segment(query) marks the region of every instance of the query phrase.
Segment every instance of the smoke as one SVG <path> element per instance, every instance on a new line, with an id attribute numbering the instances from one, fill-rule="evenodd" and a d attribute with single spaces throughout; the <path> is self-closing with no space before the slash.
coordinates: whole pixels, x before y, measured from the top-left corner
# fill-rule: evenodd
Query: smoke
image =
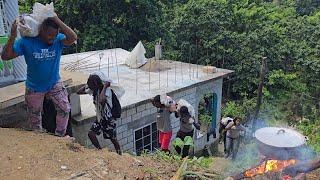
<path id="1" fill-rule="evenodd" d="M 252 121 L 248 121 L 245 125 L 247 129 L 246 133 L 241 137 L 240 142 L 240 146 L 235 160 L 233 160 L 227 168 L 227 175 L 231 176 L 252 168 L 262 163 L 265 157 L 264 155 L 259 152 L 257 141 L 254 137 L 254 133 L 252 130 Z M 317 153 L 313 149 L 306 145 L 302 146 L 303 147 L 296 148 L 295 158 L 300 161 L 306 161 L 315 159 L 317 157 Z M 264 127 L 278 127 L 293 128 L 288 126 L 284 123 L 278 123 L 276 124 L 270 121 L 269 115 L 264 115 L 263 118 L 256 120 L 256 129 Z M 282 152 L 281 156 L 286 157 L 291 156 L 285 151 L 280 151 Z"/>
<path id="2" fill-rule="evenodd" d="M 249 144 L 242 144 L 238 151 L 236 159 L 232 161 L 227 169 L 227 175 L 233 175 L 251 168 L 255 166 L 260 162 L 259 153 L 257 146 L 258 145 L 254 142 L 250 142 Z"/>

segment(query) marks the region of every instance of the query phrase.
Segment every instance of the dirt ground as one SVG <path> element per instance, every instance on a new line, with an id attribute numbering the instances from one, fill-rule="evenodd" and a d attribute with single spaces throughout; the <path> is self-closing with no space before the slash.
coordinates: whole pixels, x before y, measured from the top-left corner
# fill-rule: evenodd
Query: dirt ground
<path id="1" fill-rule="evenodd" d="M 13 179 L 71 179 L 87 180 L 92 179 L 168 179 L 173 176 L 177 168 L 175 165 L 170 164 L 163 162 L 156 162 L 152 159 L 147 157 L 135 157 L 125 153 L 121 157 L 114 152 L 110 152 L 106 149 L 101 150 L 87 149 L 73 142 L 69 139 L 65 139 L 42 133 L 31 132 L 15 129 L 0 128 L 0 180 Z"/>
<path id="2" fill-rule="evenodd" d="M 3 180 L 11 179 L 15 180 L 24 179 L 60 179 L 86 180 L 95 179 L 170 179 L 175 173 L 179 165 L 169 163 L 149 157 L 139 157 L 124 153 L 121 157 L 114 152 L 110 152 L 106 149 L 101 150 L 89 149 L 83 147 L 69 139 L 65 139 L 42 133 L 38 133 L 16 129 L 0 128 L 0 179 Z M 229 165 L 231 161 L 222 157 L 222 153 L 217 157 L 213 157 L 213 162 L 206 171 L 213 173 L 217 173 L 226 177 Z M 320 170 L 307 174 L 307 180 L 316 180 L 320 179 Z M 219 151 L 222 152 L 222 145 L 219 145 Z"/>

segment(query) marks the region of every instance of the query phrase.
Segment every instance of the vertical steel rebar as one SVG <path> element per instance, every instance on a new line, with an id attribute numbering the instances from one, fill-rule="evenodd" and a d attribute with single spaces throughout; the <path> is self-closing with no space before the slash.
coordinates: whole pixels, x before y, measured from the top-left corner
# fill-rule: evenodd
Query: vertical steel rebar
<path id="1" fill-rule="evenodd" d="M 198 78 L 199 70 L 198 71 L 199 63 L 199 59 L 197 55 L 198 51 L 197 53 L 198 49 L 197 51 L 198 46 L 198 42 L 196 39 L 196 56 L 195 54 L 196 58 L 197 65 L 196 63 L 197 73 L 196 71 L 197 75 L 197 79 Z"/>
<path id="2" fill-rule="evenodd" d="M 137 69 L 139 68 L 136 68 L 136 95 L 138 91 L 138 73 Z M 136 64 L 139 64 L 137 63 L 138 61 L 136 56 L 136 58 Z"/>
<path id="3" fill-rule="evenodd" d="M 181 44 L 181 60 L 180 58 L 181 66 L 181 78 L 183 84 L 183 66 L 182 62 L 183 52 L 183 47 Z"/>
<path id="4" fill-rule="evenodd" d="M 161 87 L 160 88 L 161 84 L 160 86 L 161 83 L 160 82 L 161 78 L 160 80 L 161 76 L 160 78 L 161 74 L 161 70 L 160 61 L 159 59 L 159 69 L 158 67 L 159 73 L 159 90 Z"/>
<path id="5" fill-rule="evenodd" d="M 110 58 L 108 56 L 108 76 L 110 79 Z"/>
<path id="6" fill-rule="evenodd" d="M 175 85 L 176 83 L 176 69 L 177 69 L 176 65 L 176 61 L 174 61 L 175 71 L 174 75 L 175 73 Z"/>
<path id="7" fill-rule="evenodd" d="M 189 76 L 190 81 L 191 79 L 191 46 L 189 46 L 189 70 L 188 68 Z"/>
<path id="8" fill-rule="evenodd" d="M 169 65 L 169 60 L 165 60 L 167 61 L 166 65 L 167 63 L 167 73 L 166 71 L 167 75 L 167 84 L 166 82 L 168 88 L 169 83 L 169 68 L 170 70 Z"/>
<path id="9" fill-rule="evenodd" d="M 116 64 L 117 78 L 118 84 L 120 84 L 119 77 L 118 63 L 117 58 L 117 52 L 116 54 L 117 49 L 115 49 L 115 56 Z"/>
<path id="10" fill-rule="evenodd" d="M 149 92 L 151 89 L 151 85 L 150 87 L 151 81 L 151 66 L 152 60 L 150 60 L 149 63 L 149 85 L 148 83 L 149 87 Z"/>

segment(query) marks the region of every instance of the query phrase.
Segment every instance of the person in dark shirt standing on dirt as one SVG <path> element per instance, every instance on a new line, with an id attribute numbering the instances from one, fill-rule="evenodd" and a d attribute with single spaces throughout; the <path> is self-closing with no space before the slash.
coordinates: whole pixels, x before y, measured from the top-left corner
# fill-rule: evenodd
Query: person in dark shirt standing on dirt
<path id="1" fill-rule="evenodd" d="M 158 108 L 157 117 L 157 128 L 159 131 L 159 142 L 161 150 L 165 152 L 169 152 L 169 147 L 172 135 L 171 117 L 170 119 L 170 117 L 172 112 L 170 110 L 172 105 L 174 105 L 174 102 L 171 97 L 170 97 L 166 95 L 158 95 L 151 99 L 152 105 Z"/>
<path id="2" fill-rule="evenodd" d="M 102 149 L 96 135 L 103 134 L 104 139 L 110 139 L 114 146 L 117 153 L 120 155 L 122 154 L 119 143 L 116 137 L 117 132 L 116 131 L 116 118 L 120 118 L 121 114 L 121 106 L 117 97 L 113 90 L 110 87 L 111 80 L 105 81 L 103 85 L 102 79 L 98 75 L 93 73 L 88 77 L 87 85 L 83 87 L 78 90 L 77 94 L 89 94 L 93 95 L 93 101 L 96 107 L 97 116 L 97 120 L 93 123 L 89 132 L 88 136 L 94 146 L 99 149 Z"/>
<path id="3" fill-rule="evenodd" d="M 223 118 L 222 118 L 219 124 L 219 143 L 223 140 L 224 147 L 224 151 L 225 155 L 227 153 L 226 146 L 226 137 L 227 139 L 226 135 L 227 131 L 226 132 L 225 128 L 229 123 L 233 121 L 233 119 L 228 116 Z"/>
<path id="4" fill-rule="evenodd" d="M 55 136 L 65 136 L 69 118 L 70 106 L 66 89 L 64 87 L 59 75 L 60 61 L 63 48 L 72 44 L 77 40 L 77 36 L 75 32 L 65 24 L 56 16 L 45 19 L 40 28 L 39 35 L 35 37 L 23 37 L 16 41 L 15 40 L 17 36 L 17 21 L 14 22 L 11 29 L 11 34 L 1 56 L 2 60 L 9 60 L 24 55 L 27 66 L 27 74 L 25 100 L 27 105 L 28 115 L 28 120 L 30 123 L 32 130 L 36 130 L 42 132 L 41 114 L 43 107 L 43 103 L 45 96 L 52 101 L 57 111 Z"/>
<path id="5" fill-rule="evenodd" d="M 230 156 L 232 152 L 232 159 L 233 161 L 236 157 L 240 143 L 239 139 L 240 135 L 240 131 L 244 131 L 247 129 L 242 125 L 240 124 L 241 120 L 239 117 L 235 117 L 233 121 L 229 122 L 225 129 L 227 131 L 226 136 L 226 147 L 227 151 L 225 155 L 226 158 Z"/>

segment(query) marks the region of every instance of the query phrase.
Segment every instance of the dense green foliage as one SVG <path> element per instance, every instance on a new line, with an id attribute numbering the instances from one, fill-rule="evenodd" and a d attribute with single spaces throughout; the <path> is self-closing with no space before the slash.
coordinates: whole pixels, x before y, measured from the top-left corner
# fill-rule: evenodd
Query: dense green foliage
<path id="1" fill-rule="evenodd" d="M 235 72 L 224 84 L 224 97 L 235 102 L 228 103 L 222 113 L 246 117 L 248 113 L 252 112 L 256 99 L 260 67 L 262 57 L 267 57 L 268 70 L 265 80 L 263 106 L 261 111 L 270 119 L 286 121 L 293 125 L 299 124 L 307 136 L 311 134 L 319 122 L 320 108 L 320 37 L 320 3 L 316 0 L 198 0 L 158 0 L 60 0 L 55 2 L 56 11 L 65 22 L 77 31 L 79 38 L 77 50 L 73 48 L 69 52 L 94 50 L 113 47 L 121 47 L 125 49 L 131 49 L 140 40 L 146 45 L 149 58 L 153 55 L 153 46 L 161 37 L 163 41 L 165 57 L 170 59 L 220 67 L 234 70 Z M 28 12 L 35 0 L 26 0 L 20 3 L 21 11 Z M 302 120 L 309 122 L 304 124 L 298 123 Z M 47 2 L 50 0 L 41 0 L 37 2 Z M 317 141 L 311 138 L 311 142 Z"/>
<path id="2" fill-rule="evenodd" d="M 319 130 L 320 126 L 320 122 L 319 120 L 313 123 L 308 121 L 303 121 L 300 123 L 299 123 L 298 127 L 304 134 L 308 135 L 309 140 L 308 143 L 314 147 L 317 152 L 320 152 L 320 132 Z"/>
<path id="3" fill-rule="evenodd" d="M 160 28 L 157 27 L 161 20 L 161 11 L 159 11 L 160 7 L 157 1 L 153 0 L 141 0 L 137 1 L 125 0 L 117 1 L 119 0 L 60 0 L 55 2 L 55 9 L 60 18 L 64 20 L 65 23 L 76 30 L 79 38 L 78 41 L 78 51 L 87 51 L 115 47 L 121 47 L 127 49 L 133 48 L 136 43 L 141 40 L 147 44 L 154 41 L 158 38 L 162 36 Z M 20 12 L 30 12 L 33 4 L 36 0 L 26 0 L 20 2 Z M 46 3 L 51 2 L 50 0 L 37 0 L 37 2 Z M 73 53 L 77 50 L 73 49 Z"/>

